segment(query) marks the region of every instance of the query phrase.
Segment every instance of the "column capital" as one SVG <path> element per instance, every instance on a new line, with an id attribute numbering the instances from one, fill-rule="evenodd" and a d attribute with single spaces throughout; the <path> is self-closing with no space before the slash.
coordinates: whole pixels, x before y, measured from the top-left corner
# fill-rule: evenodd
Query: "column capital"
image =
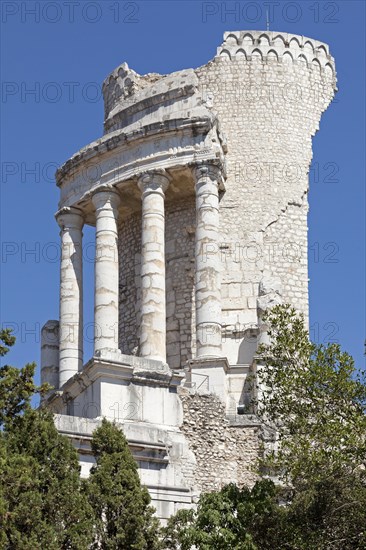
<path id="1" fill-rule="evenodd" d="M 217 181 L 218 185 L 222 184 L 225 177 L 225 169 L 223 164 L 221 160 L 217 159 L 211 160 L 202 160 L 190 163 L 190 167 L 192 171 L 196 183 L 200 179 L 208 177 L 213 180 Z"/>
<path id="2" fill-rule="evenodd" d="M 157 169 L 153 170 L 148 170 L 141 173 L 138 178 L 137 184 L 142 193 L 149 192 L 161 192 L 165 193 L 167 189 L 172 178 L 164 169 Z"/>
<path id="3" fill-rule="evenodd" d="M 78 229 L 82 229 L 84 222 L 84 216 L 82 210 L 76 207 L 62 207 L 55 215 L 56 220 L 61 229 L 71 228 Z"/>
<path id="4" fill-rule="evenodd" d="M 112 208 L 118 208 L 121 201 L 120 196 L 118 190 L 111 186 L 104 185 L 97 188 L 92 194 L 91 199 L 94 206 L 97 210 L 104 208 L 107 202 L 109 202 Z"/>

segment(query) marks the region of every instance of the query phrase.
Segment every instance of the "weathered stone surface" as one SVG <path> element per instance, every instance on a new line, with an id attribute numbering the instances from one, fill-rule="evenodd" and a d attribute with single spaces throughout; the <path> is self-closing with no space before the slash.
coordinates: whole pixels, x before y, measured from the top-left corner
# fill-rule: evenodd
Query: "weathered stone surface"
<path id="1" fill-rule="evenodd" d="M 142 194 L 141 265 L 141 298 L 140 339 L 139 346 L 141 356 L 166 362 L 166 325 L 165 258 L 165 220 L 164 205 L 165 193 L 168 187 L 170 178 L 163 172 L 152 171 L 141 175 L 138 184 Z"/>
<path id="2" fill-rule="evenodd" d="M 102 188 L 92 195 L 92 199 L 96 215 L 96 249 L 95 262 L 94 329 L 94 351 L 97 352 L 104 349 L 118 349 L 118 328 L 119 290 L 118 235 L 117 231 L 118 215 L 118 207 L 120 203 L 119 194 L 114 189 Z"/>
<path id="3" fill-rule="evenodd" d="M 196 320 L 196 351 L 197 357 L 208 356 L 221 357 L 221 267 L 217 252 L 219 220 L 219 187 L 222 169 L 218 166 L 206 164 L 197 165 L 193 167 L 196 191 L 196 221 L 195 244 L 195 298 Z"/>
<path id="4" fill-rule="evenodd" d="M 178 508 L 192 505 L 201 490 L 213 490 L 231 481 L 250 484 L 255 481 L 253 467 L 262 438 L 267 444 L 269 436 L 252 415 L 237 415 L 253 396 L 248 374 L 257 372 L 256 353 L 259 344 L 268 341 L 268 330 L 262 314 L 277 303 L 288 302 L 308 317 L 307 231 L 309 168 L 312 156 L 312 138 L 318 129 L 321 115 L 333 98 L 336 87 L 334 61 L 326 44 L 301 36 L 278 32 L 242 31 L 226 33 L 214 59 L 205 65 L 165 75 L 155 74 L 139 75 L 124 62 L 102 84 L 105 104 L 104 135 L 76 153 L 57 171 L 56 178 L 61 193 L 58 218 L 62 231 L 59 363 L 55 359 L 56 347 L 43 344 L 43 378 L 54 380 L 59 372 L 59 390 L 48 395 L 47 404 L 60 414 L 59 428 L 70 436 L 80 450 L 84 476 L 92 464 L 88 439 L 103 415 L 120 421 L 161 518 L 166 518 Z M 82 368 L 82 295 L 81 230 L 83 223 L 96 226 L 95 297 L 95 354 Z M 43 336 L 57 329 L 48 325 Z M 77 329 L 70 340 L 70 327 Z"/>
<path id="5" fill-rule="evenodd" d="M 59 321 L 55 320 L 50 320 L 42 327 L 41 334 L 41 383 L 49 383 L 56 391 L 59 387 L 59 351 L 60 347 L 59 336 Z"/>

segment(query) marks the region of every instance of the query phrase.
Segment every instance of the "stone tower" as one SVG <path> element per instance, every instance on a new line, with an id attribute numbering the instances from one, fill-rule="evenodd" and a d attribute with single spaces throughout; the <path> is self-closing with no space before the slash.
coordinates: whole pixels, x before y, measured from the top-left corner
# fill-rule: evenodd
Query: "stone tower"
<path id="1" fill-rule="evenodd" d="M 261 427 L 253 414 L 242 414 L 249 399 L 246 377 L 255 367 L 253 356 L 266 331 L 261 322 L 262 311 L 280 301 L 290 302 L 308 317 L 307 227 L 309 168 L 312 156 L 312 138 L 318 129 L 321 115 L 333 98 L 336 87 L 334 62 L 327 45 L 306 37 L 276 32 L 242 31 L 226 33 L 214 59 L 202 67 L 164 75 L 154 73 L 139 75 L 124 62 L 104 81 L 104 135 L 76 153 L 55 174 L 61 195 L 56 219 L 61 229 L 62 250 L 59 321 L 48 321 L 42 331 L 42 379 L 56 387 L 47 397 L 47 405 L 56 412 L 58 429 L 70 437 L 79 451 L 83 476 L 91 466 L 90 435 L 103 416 L 114 419 L 122 426 L 158 512 L 165 519 L 178 508 L 190 506 L 200 491 L 217 488 L 228 482 L 252 482 L 250 467 L 257 454 Z M 96 227 L 94 357 L 83 358 L 82 228 L 85 223 Z"/>

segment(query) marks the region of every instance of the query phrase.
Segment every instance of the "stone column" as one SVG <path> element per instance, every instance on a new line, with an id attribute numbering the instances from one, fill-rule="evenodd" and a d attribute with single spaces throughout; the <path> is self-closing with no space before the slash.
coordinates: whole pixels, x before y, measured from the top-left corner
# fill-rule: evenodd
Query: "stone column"
<path id="1" fill-rule="evenodd" d="M 82 230 L 84 219 L 81 210 L 73 207 L 65 207 L 56 214 L 56 218 L 61 230 L 61 265 L 60 288 L 60 315 L 59 338 L 59 388 L 61 389 L 65 382 L 83 368 L 83 314 L 82 291 Z"/>
<path id="2" fill-rule="evenodd" d="M 118 346 L 119 288 L 118 234 L 117 228 L 118 218 L 118 207 L 120 203 L 120 198 L 118 192 L 112 188 L 104 187 L 95 192 L 91 199 L 96 211 L 96 246 L 95 269 L 95 293 L 94 316 L 94 353 L 96 354 L 104 349 L 118 350 Z"/>
<path id="3" fill-rule="evenodd" d="M 56 391 L 59 386 L 59 321 L 55 320 L 50 320 L 42 327 L 41 334 L 41 384 L 46 383 L 50 384 Z"/>
<path id="4" fill-rule="evenodd" d="M 283 293 L 281 279 L 272 275 L 271 273 L 265 272 L 259 284 L 259 290 L 257 300 L 258 330 L 257 352 L 260 345 L 270 345 L 270 338 L 268 333 L 269 327 L 268 323 L 263 318 L 265 314 L 274 307 L 283 303 L 282 294 Z M 265 367 L 259 359 L 256 351 L 253 359 L 252 372 L 256 381 L 253 388 L 253 392 L 254 402 L 258 403 L 262 401 L 264 389 L 263 385 L 259 383 L 258 376 L 260 372 Z M 257 411 L 257 404 L 255 407 L 255 414 Z"/>
<path id="5" fill-rule="evenodd" d="M 196 190 L 196 224 L 195 247 L 195 290 L 196 312 L 196 357 L 221 357 L 221 281 L 218 231 L 219 227 L 219 206 L 218 187 L 222 172 L 218 166 L 211 164 L 198 164 L 193 167 L 193 172 Z"/>
<path id="6" fill-rule="evenodd" d="M 165 273 L 165 217 L 164 206 L 165 192 L 169 184 L 170 179 L 163 169 L 142 174 L 137 182 L 142 194 L 142 237 L 141 260 L 141 316 L 140 339 L 140 356 L 158 360 L 166 362 L 166 306 Z"/>

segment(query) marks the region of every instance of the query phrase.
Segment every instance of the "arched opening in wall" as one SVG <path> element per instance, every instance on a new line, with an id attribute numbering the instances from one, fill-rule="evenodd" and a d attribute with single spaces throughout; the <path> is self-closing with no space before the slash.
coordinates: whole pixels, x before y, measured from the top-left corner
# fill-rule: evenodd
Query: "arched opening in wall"
<path id="1" fill-rule="evenodd" d="M 94 336 L 94 274 L 95 252 L 95 227 L 88 225 L 84 225 L 83 230 L 83 326 L 84 364 L 93 356 Z"/>

